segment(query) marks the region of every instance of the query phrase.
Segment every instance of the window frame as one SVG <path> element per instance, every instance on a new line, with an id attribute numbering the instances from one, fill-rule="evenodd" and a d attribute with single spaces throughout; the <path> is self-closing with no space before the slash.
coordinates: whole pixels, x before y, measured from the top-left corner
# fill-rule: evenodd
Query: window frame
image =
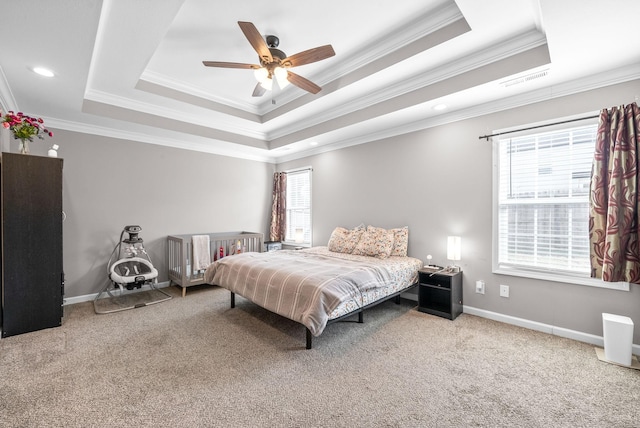
<path id="1" fill-rule="evenodd" d="M 313 242 L 312 229 L 313 231 L 312 222 L 312 191 L 313 187 L 312 174 L 313 169 L 309 166 L 303 167 L 285 171 L 287 173 L 288 179 L 290 174 L 302 173 L 306 171 L 308 173 L 309 183 L 309 229 L 307 233 L 305 230 L 305 237 L 309 236 L 307 241 L 306 239 L 301 243 L 295 242 L 295 237 L 287 236 L 290 229 L 289 220 L 289 204 L 287 203 L 286 211 L 287 219 L 287 230 L 285 233 L 285 237 L 283 244 L 290 246 L 301 247 L 311 247 Z M 289 180 L 287 180 L 287 191 L 286 195 L 288 201 L 289 198 Z"/>
<path id="2" fill-rule="evenodd" d="M 492 273 L 501 275 L 505 275 L 570 284 L 591 286 L 624 291 L 629 291 L 629 282 L 608 282 L 574 273 L 537 269 L 529 269 L 525 267 L 499 265 L 499 256 L 500 224 L 499 220 L 500 212 L 500 138 L 492 137 L 492 144 Z M 529 136 L 556 131 L 560 132 L 572 128 L 598 123 L 597 119 L 590 118 L 575 122 L 575 118 L 564 118 L 548 122 L 543 122 L 522 126 L 520 130 L 508 129 L 496 130 L 491 134 L 510 134 L 511 138 Z M 571 121 L 573 123 L 556 123 Z"/>

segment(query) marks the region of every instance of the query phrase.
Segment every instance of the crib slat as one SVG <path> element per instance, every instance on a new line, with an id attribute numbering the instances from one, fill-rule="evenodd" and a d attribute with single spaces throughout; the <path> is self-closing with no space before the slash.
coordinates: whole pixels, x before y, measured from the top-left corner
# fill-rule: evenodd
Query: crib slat
<path id="1" fill-rule="evenodd" d="M 167 249 L 168 275 L 171 282 L 183 287 L 183 297 L 187 287 L 195 285 L 204 284 L 204 275 L 191 272 L 193 266 L 192 245 L 192 236 L 196 234 L 187 234 L 183 235 L 169 235 L 167 238 Z M 219 257 L 219 250 L 222 246 L 224 255 L 225 256 L 229 255 L 233 245 L 240 241 L 242 247 L 247 251 L 263 252 L 263 233 L 249 232 L 242 231 L 240 232 L 210 233 L 202 233 L 196 235 L 208 235 L 210 240 L 210 251 L 212 262 Z"/>

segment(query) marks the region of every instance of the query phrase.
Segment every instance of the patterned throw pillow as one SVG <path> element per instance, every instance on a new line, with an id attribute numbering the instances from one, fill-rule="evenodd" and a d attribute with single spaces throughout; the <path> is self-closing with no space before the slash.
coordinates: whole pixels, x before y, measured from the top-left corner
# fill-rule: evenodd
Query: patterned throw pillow
<path id="1" fill-rule="evenodd" d="M 392 229 L 391 230 L 394 234 L 394 242 L 392 250 L 390 256 L 399 256 L 406 257 L 408 253 L 408 226 L 400 228 Z"/>
<path id="2" fill-rule="evenodd" d="M 387 231 L 386 229 L 368 226 L 352 253 L 356 255 L 362 255 L 376 257 L 383 259 L 389 257 L 394 244 L 394 235 L 393 231 Z"/>
<path id="3" fill-rule="evenodd" d="M 332 233 L 328 243 L 328 249 L 333 252 L 346 253 L 350 254 L 354 249 L 360 240 L 365 229 L 360 227 L 351 230 L 341 227 L 336 227 Z"/>

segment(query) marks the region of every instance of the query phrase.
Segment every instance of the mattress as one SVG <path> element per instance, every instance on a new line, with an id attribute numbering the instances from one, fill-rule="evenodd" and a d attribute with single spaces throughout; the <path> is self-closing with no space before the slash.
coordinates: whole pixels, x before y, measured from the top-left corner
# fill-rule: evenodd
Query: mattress
<path id="1" fill-rule="evenodd" d="M 342 316 L 410 286 L 417 281 L 417 273 L 423 263 L 415 258 L 394 256 L 382 259 L 372 257 L 331 252 L 325 246 L 299 250 L 285 250 L 262 253 L 245 253 L 226 257 L 209 266 L 205 272 L 205 282 L 223 287 L 269 310 L 305 325 L 314 336 L 320 335 L 329 320 Z"/>

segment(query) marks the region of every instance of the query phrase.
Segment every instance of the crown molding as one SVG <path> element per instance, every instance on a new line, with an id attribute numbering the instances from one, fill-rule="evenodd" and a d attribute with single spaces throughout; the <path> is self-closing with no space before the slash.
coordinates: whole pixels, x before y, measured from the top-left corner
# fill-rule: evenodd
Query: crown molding
<path id="1" fill-rule="evenodd" d="M 176 91 L 184 93 L 225 106 L 240 110 L 257 115 L 261 114 L 259 109 L 251 103 L 245 102 L 238 102 L 228 98 L 217 96 L 212 93 L 201 88 L 183 81 L 163 75 L 155 71 L 145 70 L 139 80 L 144 81 L 163 87 L 169 88 Z"/>
<path id="2" fill-rule="evenodd" d="M 211 117 L 204 118 L 200 115 L 195 115 L 172 108 L 163 106 L 159 104 L 153 104 L 93 89 L 88 89 L 84 95 L 84 100 L 115 107 L 148 114 L 169 119 L 213 129 L 211 126 L 212 121 Z M 229 125 L 222 122 L 217 122 L 215 129 L 256 139 L 266 140 L 267 136 L 265 133 L 242 127 Z"/>
<path id="3" fill-rule="evenodd" d="M 5 74 L 1 66 L 0 68 L 0 110 L 5 111 L 18 111 L 19 109 L 8 82 Z"/>
<path id="4" fill-rule="evenodd" d="M 553 98 L 600 88 L 630 81 L 640 78 L 640 62 L 623 67 L 617 69 L 588 76 L 558 85 L 553 86 Z M 640 95 L 640 89 L 639 92 L 630 95 L 636 98 Z"/>
<path id="5" fill-rule="evenodd" d="M 412 79 L 404 79 L 400 82 L 387 86 L 347 103 L 341 104 L 338 108 L 327 110 L 319 114 L 310 115 L 292 124 L 255 137 L 270 140 L 274 140 L 336 118 L 350 112 L 374 105 L 463 73 L 544 44 L 546 40 L 543 34 L 536 30 L 532 30 L 435 69 L 426 74 L 423 70 Z M 348 67 L 357 67 L 370 62 L 383 52 L 388 53 L 413 41 L 462 18 L 460 11 L 455 4 L 448 3 L 442 6 L 437 12 L 429 16 L 430 25 L 426 25 L 420 20 L 424 15 L 416 19 L 392 37 L 386 39 L 382 42 L 372 41 L 370 50 L 364 49 L 362 54 L 342 62 Z M 186 93 L 201 98 L 225 103 L 230 101 L 219 97 L 214 97 L 194 87 L 151 71 L 145 71 L 140 80 Z M 101 97 L 105 103 L 141 111 L 143 103 L 103 93 Z M 193 122 L 193 116 L 188 116 L 174 110 L 147 104 L 143 111 L 165 117 L 182 117 L 182 121 Z M 248 112 L 255 112 L 256 108 L 248 104 L 236 104 L 232 107 Z M 252 135 L 250 130 L 236 127 L 225 129 L 230 132 Z M 340 75 L 328 76 L 324 79 L 335 80 Z M 98 91 L 90 91 L 89 97 Z M 292 100 L 284 100 L 284 105 Z"/>
<path id="6" fill-rule="evenodd" d="M 199 142 L 187 142 L 183 139 L 153 136 L 142 133 L 48 117 L 43 117 L 49 127 L 81 133 L 158 145 L 248 160 L 277 164 L 306 157 L 409 133 L 523 106 L 630 81 L 640 79 L 640 62 L 609 73 L 603 73 L 574 81 L 539 89 L 507 98 L 421 120 L 403 124 L 377 132 L 365 134 L 296 153 L 281 155 L 271 153 L 267 155 L 256 154 L 254 150 L 227 143 L 225 148 L 212 144 L 210 139 L 203 139 Z"/>
<path id="7" fill-rule="evenodd" d="M 330 144 L 320 146 L 303 152 L 293 153 L 289 155 L 275 156 L 276 164 L 348 147 L 380 140 L 460 121 L 469 119 L 558 98 L 640 79 L 640 62 L 617 70 L 613 72 L 606 72 L 573 81 L 538 89 L 521 94 L 488 102 L 483 104 L 416 121 L 401 124 L 396 127 L 357 136 Z"/>
<path id="8" fill-rule="evenodd" d="M 328 70 L 323 70 L 307 77 L 323 87 L 346 76 L 351 73 L 393 53 L 402 48 L 445 27 L 465 19 L 454 1 L 450 1 L 416 17 L 408 23 L 394 29 L 388 33 L 375 38 L 365 45 L 358 47 L 353 55 L 341 59 L 338 65 Z M 275 107 L 270 103 L 266 101 L 259 106 L 260 114 L 264 115 L 277 109 L 305 95 L 301 95 L 292 88 L 284 90 L 279 96 L 280 104 Z"/>
<path id="9" fill-rule="evenodd" d="M 415 18 L 407 24 L 397 28 L 389 33 L 378 37 L 357 50 L 355 54 L 348 58 L 341 58 L 339 66 L 314 74 L 308 78 L 323 86 L 375 61 L 390 54 L 407 45 L 440 29 L 464 18 L 454 1 L 450 1 Z M 225 106 L 261 116 L 306 95 L 295 88 L 286 88 L 278 94 L 279 105 L 274 107 L 271 102 L 265 101 L 257 106 L 250 103 L 239 102 L 223 97 L 217 96 L 202 88 L 180 80 L 149 70 L 145 70 L 139 80 L 180 92 Z M 144 88 L 148 92 L 157 94 Z M 241 116 L 231 112 L 232 115 Z"/>
<path id="10" fill-rule="evenodd" d="M 546 43 L 546 38 L 536 30 L 532 30 L 465 57 L 427 71 L 421 70 L 419 74 L 408 79 L 404 79 L 394 84 L 383 87 L 364 96 L 342 104 L 335 108 L 309 116 L 288 126 L 282 127 L 268 134 L 269 140 L 274 140 L 316 125 L 333 120 L 348 113 L 390 100 L 397 97 L 451 78 L 495 62 L 541 46 Z"/>
<path id="11" fill-rule="evenodd" d="M 212 144 L 212 139 L 202 138 L 197 141 L 187 141 L 183 139 L 166 137 L 161 137 L 140 132 L 128 131 L 115 128 L 54 118 L 45 116 L 43 119 L 50 128 L 64 130 L 86 134 L 131 141 L 157 145 L 230 157 L 262 162 L 273 163 L 274 159 L 272 156 L 256 154 L 256 150 L 245 146 L 238 147 L 238 145 L 222 141 L 214 141 L 219 144 Z"/>
<path id="12" fill-rule="evenodd" d="M 376 60 L 400 49 L 437 31 L 458 21 L 465 19 L 455 2 L 451 1 L 434 9 L 427 11 L 423 14 L 416 17 L 411 21 L 391 31 L 391 35 L 387 34 L 381 36 L 373 40 L 368 44 L 358 49 L 359 54 L 341 62 L 341 68 L 348 70 L 358 69 Z M 335 80 L 337 78 L 342 77 L 342 73 L 327 76 L 327 81 Z"/>

